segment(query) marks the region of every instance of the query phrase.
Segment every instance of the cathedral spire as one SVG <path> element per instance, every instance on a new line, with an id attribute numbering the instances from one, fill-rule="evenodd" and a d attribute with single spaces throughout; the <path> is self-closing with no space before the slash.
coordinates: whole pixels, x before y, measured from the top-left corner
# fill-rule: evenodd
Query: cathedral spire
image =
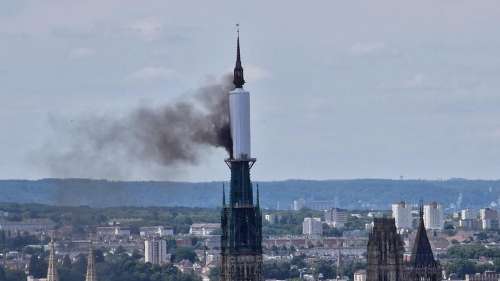
<path id="1" fill-rule="evenodd" d="M 424 218 L 423 205 L 422 200 L 419 205 L 419 225 L 415 239 L 411 257 L 411 264 L 414 266 L 419 267 L 436 266 L 436 262 L 434 258 L 432 250 L 427 234 L 424 222 Z"/>
<path id="2" fill-rule="evenodd" d="M 237 53 L 236 62 L 234 70 L 233 83 L 234 84 L 236 88 L 242 88 L 245 83 L 242 66 L 240 52 L 239 32 L 239 24 L 237 24 Z"/>
<path id="3" fill-rule="evenodd" d="M 47 276 L 46 280 L 49 281 L 59 281 L 59 278 L 57 272 L 55 254 L 55 248 L 53 239 L 52 238 L 50 244 L 49 242 L 49 247 L 50 249 L 48 265 Z"/>
<path id="4" fill-rule="evenodd" d="M 96 271 L 95 266 L 95 258 L 92 240 L 90 240 L 89 245 L 89 250 L 87 264 L 86 278 L 85 281 L 97 281 Z"/>

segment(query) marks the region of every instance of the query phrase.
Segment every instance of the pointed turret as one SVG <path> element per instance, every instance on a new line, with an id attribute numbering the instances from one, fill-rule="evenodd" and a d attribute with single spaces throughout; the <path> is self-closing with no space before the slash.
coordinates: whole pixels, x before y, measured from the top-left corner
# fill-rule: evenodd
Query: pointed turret
<path id="1" fill-rule="evenodd" d="M 236 88 L 242 88 L 245 83 L 244 77 L 242 64 L 241 61 L 240 50 L 239 31 L 239 26 L 237 32 L 238 33 L 237 40 L 237 53 L 236 62 L 234 70 L 234 74 L 233 83 L 234 84 Z"/>
<path id="2" fill-rule="evenodd" d="M 424 204 L 420 203 L 419 210 L 419 227 L 415 239 L 414 246 L 412 252 L 411 259 L 410 261 L 412 266 L 417 267 L 421 267 L 436 266 L 436 262 L 433 255 L 432 250 L 427 234 L 424 223 L 423 205 Z"/>
<path id="3" fill-rule="evenodd" d="M 57 269 L 56 264 L 57 266 L 55 255 L 55 249 L 54 242 L 52 239 L 49 245 L 50 250 L 49 257 L 47 275 L 47 281 L 59 281 L 58 272 L 57 274 Z"/>
<path id="4" fill-rule="evenodd" d="M 95 258 L 92 241 L 90 241 L 89 246 L 89 250 L 87 264 L 86 278 L 85 281 L 97 281 L 96 271 L 95 266 Z"/>

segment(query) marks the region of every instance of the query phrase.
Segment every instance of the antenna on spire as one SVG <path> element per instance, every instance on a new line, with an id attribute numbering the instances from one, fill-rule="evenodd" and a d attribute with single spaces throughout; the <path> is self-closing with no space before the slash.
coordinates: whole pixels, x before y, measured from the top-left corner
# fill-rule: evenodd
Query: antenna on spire
<path id="1" fill-rule="evenodd" d="M 239 36 L 240 31 L 239 26 L 240 26 L 238 22 L 236 25 L 237 32 L 238 38 Z"/>

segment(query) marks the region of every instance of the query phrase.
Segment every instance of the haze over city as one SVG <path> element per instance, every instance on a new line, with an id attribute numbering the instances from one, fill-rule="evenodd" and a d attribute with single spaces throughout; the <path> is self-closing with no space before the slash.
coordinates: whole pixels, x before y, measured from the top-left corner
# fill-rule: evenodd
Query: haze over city
<path id="1" fill-rule="evenodd" d="M 252 152 L 259 160 L 252 176 L 257 180 L 355 178 L 449 178 L 451 177 L 497 179 L 500 166 L 500 128 L 498 62 L 500 7 L 496 1 L 313 1 L 230 1 L 74 1 L 68 2 L 15 0 L 0 3 L 0 115 L 0 178 L 88 177 L 92 178 L 202 181 L 227 179 L 228 171 L 221 161 L 227 157 L 223 149 L 203 149 L 198 164 L 167 167 L 145 161 L 129 161 L 119 153 L 106 156 L 111 169 L 52 169 L 47 163 L 47 153 L 62 151 L 72 143 L 71 129 L 86 120 L 94 118 L 119 118 L 140 107 L 167 104 L 192 96 L 200 87 L 220 79 L 234 67 L 234 39 L 236 22 L 241 26 L 242 53 L 248 89 L 252 92 Z M 86 159 L 90 162 L 104 159 Z"/>

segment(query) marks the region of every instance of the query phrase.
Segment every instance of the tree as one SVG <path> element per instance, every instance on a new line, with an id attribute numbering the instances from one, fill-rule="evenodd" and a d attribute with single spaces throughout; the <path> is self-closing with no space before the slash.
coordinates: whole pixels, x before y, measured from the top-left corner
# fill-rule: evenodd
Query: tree
<path id="1" fill-rule="evenodd" d="M 300 269 L 303 268 L 305 268 L 307 265 L 305 261 L 305 255 L 300 255 L 298 256 L 294 256 L 291 261 L 291 265 L 293 265 Z"/>
<path id="2" fill-rule="evenodd" d="M 313 268 L 313 269 L 315 276 L 319 276 L 317 275 L 322 274 L 325 279 L 332 279 L 336 277 L 336 268 L 331 263 L 324 261 L 319 261 Z"/>

